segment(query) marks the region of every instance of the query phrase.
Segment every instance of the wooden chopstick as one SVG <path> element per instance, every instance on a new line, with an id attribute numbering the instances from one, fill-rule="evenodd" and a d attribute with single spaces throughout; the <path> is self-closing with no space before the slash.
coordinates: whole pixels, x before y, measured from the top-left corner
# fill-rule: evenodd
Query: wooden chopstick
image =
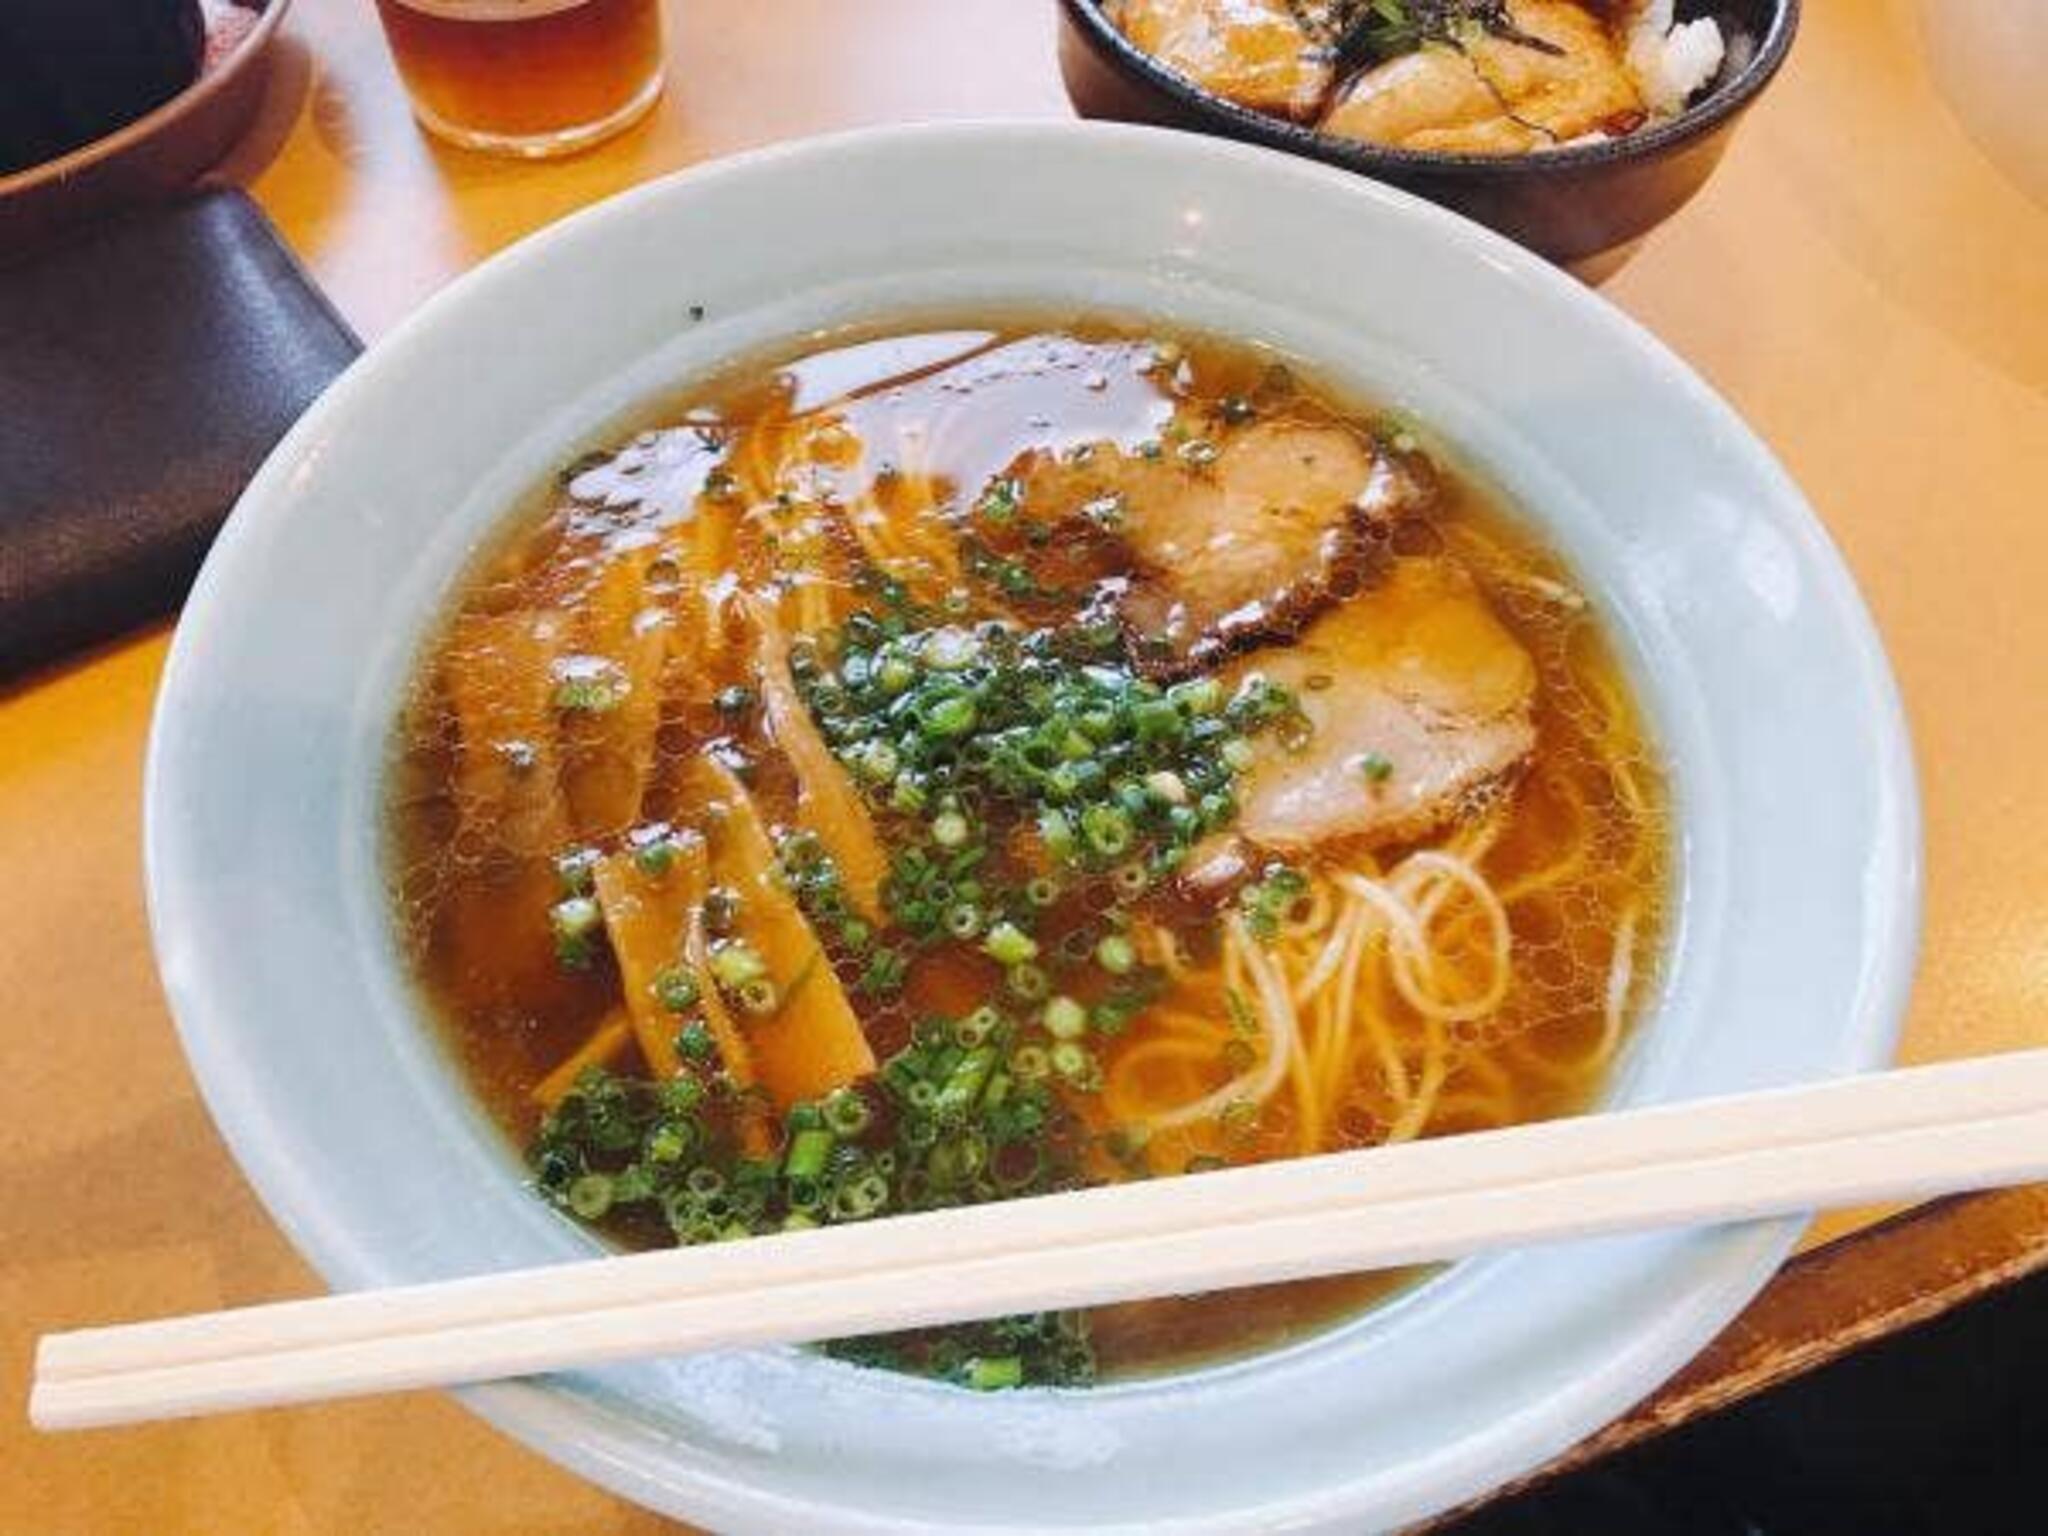
<path id="1" fill-rule="evenodd" d="M 1484 1249 L 1655 1226 L 1716 1222 L 2048 1177 L 2048 1049 L 1799 1087 L 779 1236 L 45 1337 L 29 1407 L 38 1426 L 57 1429 L 500 1378 L 645 1356 L 838 1336 L 1457 1257 Z"/>

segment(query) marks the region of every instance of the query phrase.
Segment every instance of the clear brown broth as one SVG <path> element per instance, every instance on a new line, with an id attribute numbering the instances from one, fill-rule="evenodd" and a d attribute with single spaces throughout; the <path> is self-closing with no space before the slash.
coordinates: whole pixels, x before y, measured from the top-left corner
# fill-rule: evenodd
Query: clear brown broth
<path id="1" fill-rule="evenodd" d="M 1396 552 L 1461 563 L 1538 665 L 1537 752 L 1506 800 L 1504 832 L 1488 858 L 1488 876 L 1501 886 L 1575 856 L 1584 867 L 1553 899 L 1516 908 L 1510 993 L 1493 1017 L 1453 1030 L 1452 1063 L 1424 1135 L 1579 1113 L 1601 1094 L 1612 1057 L 1590 1062 L 1589 1043 L 1602 1034 L 1618 928 L 1629 913 L 1637 961 L 1631 1008 L 1648 992 L 1667 902 L 1668 823 L 1658 758 L 1614 650 L 1590 607 L 1558 597 L 1576 591 L 1570 571 L 1476 480 L 1439 464 L 1443 494 L 1428 516 L 1399 530 Z M 455 614 L 579 604 L 623 529 L 675 516 L 723 450 L 681 451 L 698 428 L 743 440 L 754 423 L 836 401 L 863 442 L 947 417 L 933 466 L 958 505 L 1028 448 L 1145 437 L 1187 400 L 1137 363 L 1159 332 L 1145 326 L 1096 321 L 863 331 L 829 336 L 736 367 L 654 404 L 607 441 L 678 450 L 672 485 L 634 506 L 607 509 L 554 484 L 538 490 L 480 555 L 456 591 Z M 554 965 L 542 916 L 473 845 L 455 794 L 456 727 L 447 692 L 452 626 L 425 645 L 397 739 L 388 795 L 393 904 L 428 1012 L 477 1095 L 510 1139 L 523 1147 L 538 1129 L 533 1087 L 583 1041 L 619 993 L 617 973 L 604 963 L 579 974 Z M 1307 1337 L 1408 1283 L 1401 1274 L 1343 1277 L 1096 1309 L 1093 1338 L 1106 1375 L 1149 1373 Z M 879 1056 L 901 1046 L 917 1013 L 967 1008 L 985 983 L 985 964 L 964 946 L 922 955 L 901 1003 L 862 1007 L 861 1021 Z M 703 691 L 748 680 L 736 659 L 663 715 L 646 815 L 687 817 L 676 772 L 726 728 L 700 703 Z M 1281 360 L 1263 348 L 1180 335 L 1191 382 L 1181 393 L 1202 403 L 1257 393 Z M 1320 386 L 1292 364 L 1294 406 L 1322 418 L 1368 424 L 1374 408 Z M 794 779 L 785 763 L 764 753 L 751 790 L 777 824 L 797 820 Z M 1233 1161 L 1287 1152 L 1285 1115 L 1228 1150 Z M 1386 1129 L 1366 1112 L 1341 1122 L 1334 1147 L 1370 1144 Z M 611 1235 L 629 1243 L 659 1240 L 648 1230 L 614 1226 Z M 1040 353 L 1036 366 L 1016 367 L 1017 348 Z M 1144 1038 L 1141 1016 L 1125 1043 Z"/>

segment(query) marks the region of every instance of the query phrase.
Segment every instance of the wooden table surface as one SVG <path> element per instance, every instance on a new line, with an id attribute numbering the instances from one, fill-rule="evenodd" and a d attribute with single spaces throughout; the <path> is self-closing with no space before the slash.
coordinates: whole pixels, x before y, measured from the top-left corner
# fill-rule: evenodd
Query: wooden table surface
<path id="1" fill-rule="evenodd" d="M 1731 398 L 1801 482 L 1857 572 L 1901 677 L 1924 777 L 1929 889 L 1923 965 L 1900 1057 L 1916 1061 L 2048 1043 L 2048 283 L 2048 210 L 2029 202 L 1966 138 L 1924 75 L 1904 0 L 1817 0 L 1786 73 L 1744 126 L 1717 180 L 1605 288 Z M 138 858 L 141 755 L 166 636 L 155 632 L 39 678 L 0 700 L 0 1310 L 0 1403 L 21 1404 L 34 1333 L 67 1325 L 309 1293 L 317 1283 L 258 1207 L 214 1133 L 176 1048 L 149 956 Z M 367 0 L 300 0 L 264 117 L 230 162 L 360 333 L 373 341 L 448 279 L 497 248 L 595 198 L 690 162 L 794 136 L 884 121 L 1067 112 L 1052 59 L 1052 0 L 677 0 L 670 21 L 671 88 L 653 118 L 622 140 L 575 161 L 530 167 L 438 150 L 412 127 Z M 446 1399 L 431 1395 L 60 1438 L 34 1437 L 15 1409 L 0 1416 L 0 1531 L 46 1533 L 626 1533 L 666 1528 L 499 1438 Z M 1875 1212 L 1838 1213 L 1819 1223 L 1808 1250 L 1698 1363 L 1592 1449 L 1653 1431 L 2048 1260 L 2048 1189 L 1926 1207 L 1870 1228 Z"/>

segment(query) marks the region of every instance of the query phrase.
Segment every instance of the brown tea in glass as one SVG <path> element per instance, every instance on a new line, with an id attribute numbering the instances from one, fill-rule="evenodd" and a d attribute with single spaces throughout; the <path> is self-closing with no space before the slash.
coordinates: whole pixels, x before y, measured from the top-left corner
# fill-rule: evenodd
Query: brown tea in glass
<path id="1" fill-rule="evenodd" d="M 390 45 L 419 121 L 435 135 L 467 148 L 525 156 L 548 156 L 580 150 L 623 130 L 651 107 L 662 87 L 663 51 L 660 0 L 376 0 Z"/>

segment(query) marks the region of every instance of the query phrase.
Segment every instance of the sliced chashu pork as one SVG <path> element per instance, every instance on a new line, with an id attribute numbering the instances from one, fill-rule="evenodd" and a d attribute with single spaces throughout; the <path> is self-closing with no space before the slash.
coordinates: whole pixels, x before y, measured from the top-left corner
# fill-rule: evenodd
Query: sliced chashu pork
<path id="1" fill-rule="evenodd" d="M 1109 13 L 1116 25 L 1138 48 L 1207 91 L 1250 108 L 1303 121 L 1315 115 L 1334 80 L 1334 65 L 1329 52 L 1301 19 L 1301 8 L 1284 0 L 1110 0 Z"/>
<path id="2" fill-rule="evenodd" d="M 1327 133 L 1410 149 L 1445 152 L 1518 153 L 1604 131 L 1627 131 L 1644 118 L 1645 105 L 1618 46 L 1601 20 L 1570 0 L 1509 0 L 1507 19 L 1532 42 L 1476 29 L 1456 46 L 1434 42 L 1368 69 L 1347 85 L 1320 127 Z"/>
<path id="3" fill-rule="evenodd" d="M 1374 534 L 1419 505 L 1427 493 L 1411 468 L 1376 451 L 1352 431 L 1333 424 L 1272 421 L 1237 430 L 1208 463 L 1178 454 L 1146 459 L 1104 446 L 1079 464 L 1040 455 L 1025 477 L 1027 503 L 1082 515 L 1109 532 L 1127 567 L 1114 601 L 1139 665 L 1159 676 L 1205 669 L 1246 644 L 1288 636 L 1359 577 Z"/>
<path id="4" fill-rule="evenodd" d="M 1271 731 L 1254 738 L 1255 760 L 1240 781 L 1236 836 L 1271 853 L 1298 854 L 1340 837 L 1382 843 L 1417 838 L 1452 817 L 1472 791 L 1518 766 L 1535 744 L 1532 704 L 1538 677 L 1532 658 L 1489 608 L 1468 574 L 1435 558 L 1397 560 L 1380 582 L 1317 619 L 1293 644 L 1244 656 L 1218 674 L 1232 691 L 1257 674 L 1293 693 L 1312 728 L 1305 738 Z"/>

